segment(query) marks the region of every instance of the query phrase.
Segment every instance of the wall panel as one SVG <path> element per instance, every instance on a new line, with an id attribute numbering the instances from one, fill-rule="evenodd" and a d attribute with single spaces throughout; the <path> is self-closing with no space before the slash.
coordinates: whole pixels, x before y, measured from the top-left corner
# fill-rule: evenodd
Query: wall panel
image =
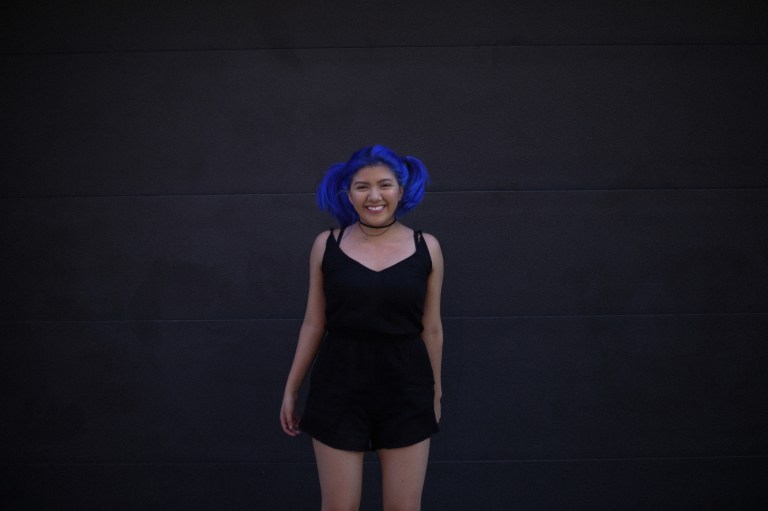
<path id="1" fill-rule="evenodd" d="M 45 463 L 215 463 L 311 461 L 311 446 L 307 439 L 292 441 L 281 432 L 278 418 L 284 384 L 299 328 L 300 321 L 223 321 L 163 322 L 47 322 L 2 324 L 3 403 L 12 421 L 2 423 L 2 461 Z"/>
<path id="2" fill-rule="evenodd" d="M 433 461 L 712 457 L 745 456 L 768 451 L 768 419 L 762 408 L 768 385 L 764 369 L 768 363 L 768 318 L 765 314 L 446 319 L 444 423 L 433 444 Z M 44 463 L 279 463 L 311 461 L 309 439 L 290 439 L 279 430 L 278 414 L 284 381 L 301 321 L 255 321 L 61 322 L 6 324 L 0 329 L 4 410 L 14 420 L 1 425 L 0 457 L 5 461 Z"/>
<path id="3" fill-rule="evenodd" d="M 0 60 L 8 72 L 0 102 L 5 118 L 0 133 L 7 142 L 0 191 L 5 196 L 116 195 L 242 193 L 311 193 L 327 165 L 347 158 L 352 148 L 379 142 L 421 157 L 433 172 L 435 191 L 550 189 L 734 188 L 768 186 L 767 129 L 763 114 L 768 108 L 768 48 L 764 46 L 540 46 L 536 47 L 397 48 L 3 56 Z"/>
<path id="4" fill-rule="evenodd" d="M 764 190 L 651 190 L 647 191 L 568 191 L 517 193 L 435 193 L 427 196 L 424 207 L 403 220 L 436 235 L 442 241 L 448 267 L 445 289 L 446 316 L 483 316 L 640 313 L 764 312 L 768 310 L 768 199 Z M 306 292 L 308 251 L 313 237 L 334 222 L 316 210 L 312 195 L 267 195 L 8 199 L 0 202 L 0 210 L 6 221 L 0 228 L 12 266 L 0 269 L 0 282 L 7 291 L 1 317 L 15 320 L 210 319 L 303 317 Z"/>
<path id="5" fill-rule="evenodd" d="M 15 52 L 76 51 L 131 51 L 306 47 L 591 44 L 638 44 L 765 43 L 768 39 L 763 28 L 768 18 L 764 4 L 758 0 L 723 2 L 648 1 L 637 4 L 588 0 L 565 2 L 550 0 L 450 2 L 410 2 L 378 0 L 359 2 L 344 0 L 328 3 L 270 0 L 229 0 L 225 2 L 190 1 L 156 2 L 140 0 L 124 6 L 101 2 L 55 3 L 34 0 L 5 2 L 1 12 L 7 28 L 0 39 L 0 49 Z"/>
<path id="6" fill-rule="evenodd" d="M 690 509 L 760 511 L 768 500 L 764 482 L 768 472 L 763 461 L 748 458 L 731 458 L 723 460 L 703 459 L 671 460 L 614 460 L 486 463 L 480 462 L 434 463 L 429 467 L 424 498 L 424 509 L 482 509 L 486 511 L 573 509 L 578 510 L 606 510 Z M 259 509 L 312 509 L 308 502 L 317 502 L 319 495 L 314 464 L 120 465 L 30 465 L 19 467 L 0 483 L 4 503 L 18 510 L 74 508 L 86 511 L 152 509 L 225 509 L 233 511 Z M 379 511 L 381 507 L 377 466 L 366 465 L 361 511 Z"/>

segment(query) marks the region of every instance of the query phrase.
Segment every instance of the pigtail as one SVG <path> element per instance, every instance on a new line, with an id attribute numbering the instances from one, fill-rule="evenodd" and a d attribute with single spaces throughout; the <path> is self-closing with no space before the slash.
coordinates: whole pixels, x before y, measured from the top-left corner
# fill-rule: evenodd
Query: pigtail
<path id="1" fill-rule="evenodd" d="M 403 185 L 404 191 L 398 211 L 403 214 L 415 208 L 421 201 L 424 195 L 426 186 L 429 182 L 429 174 L 424 164 L 417 158 L 410 156 L 404 156 L 402 160 L 407 172 L 407 177 Z"/>
<path id="2" fill-rule="evenodd" d="M 347 197 L 347 188 L 344 178 L 348 178 L 346 170 L 346 164 L 342 163 L 337 163 L 328 168 L 318 187 L 316 199 L 320 209 L 328 212 L 336 218 L 340 226 L 344 227 L 351 224 L 355 221 L 355 215 L 354 210 Z"/>

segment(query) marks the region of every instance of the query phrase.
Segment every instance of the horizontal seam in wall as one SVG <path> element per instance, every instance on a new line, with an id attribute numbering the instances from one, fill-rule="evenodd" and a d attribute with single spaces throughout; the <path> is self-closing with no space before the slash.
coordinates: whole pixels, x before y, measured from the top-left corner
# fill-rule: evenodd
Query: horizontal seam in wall
<path id="1" fill-rule="evenodd" d="M 768 312 L 727 312 L 715 313 L 709 312 L 707 313 L 643 313 L 609 314 L 533 315 L 478 316 L 443 316 L 442 320 L 488 320 L 511 319 L 544 319 L 593 318 L 597 319 L 608 318 L 678 317 L 759 316 L 768 316 Z M 75 324 L 82 323 L 226 323 L 249 322 L 301 322 L 302 318 L 296 317 L 294 318 L 245 318 L 199 319 L 99 319 L 70 320 L 54 319 L 8 320 L 0 320 L 0 325 L 20 324 L 71 323 Z"/>
<path id="2" fill-rule="evenodd" d="M 467 190 L 447 190 L 427 191 L 426 195 L 455 194 L 505 194 L 528 193 L 558 193 L 603 192 L 607 193 L 616 192 L 622 193 L 631 192 L 649 193 L 674 191 L 678 192 L 693 191 L 767 191 L 768 187 L 690 187 L 670 188 L 665 188 L 571 188 L 527 189 Z M 223 197 L 274 196 L 278 197 L 287 196 L 314 196 L 316 192 L 245 192 L 241 193 L 190 193 L 168 194 L 104 194 L 82 195 L 16 195 L 0 196 L 0 200 L 71 199 L 107 198 L 137 198 L 150 197 L 154 198 L 177 197 Z"/>
<path id="3" fill-rule="evenodd" d="M 535 459 L 474 460 L 431 460 L 429 464 L 516 464 L 539 463 L 587 463 L 663 461 L 686 461 L 757 460 L 768 459 L 768 455 L 724 455 L 722 456 L 669 457 L 638 457 L 616 458 L 569 458 Z M 1 462 L 0 466 L 28 466 L 32 467 L 57 466 L 236 466 L 240 465 L 247 466 L 281 465 L 286 466 L 315 466 L 315 461 L 301 462 L 272 462 L 268 461 L 242 462 L 190 462 L 185 462 L 17 462 Z M 364 461 L 370 464 L 378 464 L 378 461 Z"/>
<path id="4" fill-rule="evenodd" d="M 708 461 L 731 460 L 759 460 L 768 459 L 767 455 L 756 455 L 732 456 L 726 455 L 724 456 L 675 457 L 639 457 L 617 458 L 595 458 L 531 459 L 484 460 L 440 460 L 430 461 L 430 464 L 505 464 L 550 463 L 598 463 L 615 462 L 619 463 L 624 462 L 656 462 L 679 461 Z"/>
<path id="5" fill-rule="evenodd" d="M 485 189 L 473 190 L 449 190 L 431 191 L 426 193 L 441 194 L 468 194 L 475 193 L 482 194 L 505 193 L 559 193 L 582 192 L 647 192 L 651 193 L 656 192 L 681 191 L 753 191 L 757 190 L 762 191 L 768 190 L 768 187 L 760 186 L 754 187 L 683 187 L 629 188 L 539 188 L 503 189 L 489 190 Z"/>
<path id="6" fill-rule="evenodd" d="M 47 51 L 38 51 L 0 52 L 0 56 L 97 55 L 132 54 L 187 53 L 295 51 L 359 50 L 444 49 L 501 48 L 580 48 L 603 47 L 761 47 L 768 46 L 766 42 L 700 42 L 682 43 L 667 42 L 625 43 L 618 42 L 586 43 L 493 43 L 459 44 L 369 45 L 292 46 L 254 47 L 150 49 L 95 50 Z"/>
<path id="7" fill-rule="evenodd" d="M 637 318 L 646 317 L 681 317 L 704 316 L 755 316 L 768 315 L 768 312 L 693 312 L 689 313 L 626 313 L 604 314 L 575 314 L 549 315 L 545 314 L 537 315 L 515 315 L 493 316 L 443 316 L 443 320 L 450 319 L 465 320 L 463 319 L 476 320 L 515 319 L 540 318 L 610 318 L 633 317 Z"/>

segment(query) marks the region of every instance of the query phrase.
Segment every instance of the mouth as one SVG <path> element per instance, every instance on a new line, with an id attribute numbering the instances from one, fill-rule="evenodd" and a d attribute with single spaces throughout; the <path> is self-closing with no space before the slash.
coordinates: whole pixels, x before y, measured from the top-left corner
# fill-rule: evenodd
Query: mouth
<path id="1" fill-rule="evenodd" d="M 366 206 L 366 210 L 373 212 L 380 212 L 384 210 L 384 205 L 378 205 L 376 206 Z"/>

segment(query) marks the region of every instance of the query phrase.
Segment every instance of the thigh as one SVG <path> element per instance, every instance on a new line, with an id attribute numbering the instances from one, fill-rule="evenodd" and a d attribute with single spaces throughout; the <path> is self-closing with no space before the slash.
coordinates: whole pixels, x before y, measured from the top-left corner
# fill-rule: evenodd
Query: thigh
<path id="1" fill-rule="evenodd" d="M 429 454 L 430 440 L 427 439 L 411 446 L 391 449 L 382 449 L 378 451 L 379 457 L 381 463 L 384 510 L 419 510 L 421 506 L 421 500 Z"/>
<path id="2" fill-rule="evenodd" d="M 317 440 L 313 440 L 314 448 L 317 464 L 322 496 L 322 509 L 345 510 L 355 510 L 359 509 L 362 488 L 363 452 L 348 451 L 336 449 L 326 445 Z"/>

